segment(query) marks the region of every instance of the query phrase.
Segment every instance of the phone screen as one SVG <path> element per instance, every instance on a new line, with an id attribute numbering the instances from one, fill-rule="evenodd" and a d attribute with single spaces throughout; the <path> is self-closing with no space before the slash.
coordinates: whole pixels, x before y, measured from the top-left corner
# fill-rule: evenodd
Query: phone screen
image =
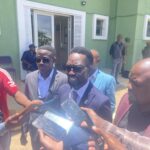
<path id="1" fill-rule="evenodd" d="M 54 114 L 50 112 L 47 112 L 43 115 L 41 115 L 36 118 L 33 122 L 32 125 L 36 127 L 36 128 L 40 128 L 43 129 L 44 132 L 48 135 L 53 137 L 58 140 L 63 140 L 66 136 L 69 131 L 69 130 L 73 124 L 74 123 L 70 121 Z"/>
<path id="2" fill-rule="evenodd" d="M 64 101 L 61 105 L 62 108 L 69 117 L 73 120 L 76 125 L 81 125 L 81 122 L 86 121 L 89 126 L 92 126 L 93 124 L 92 120 L 90 118 L 87 113 L 81 110 L 81 109 L 74 100 L 70 99 L 68 99 Z"/>

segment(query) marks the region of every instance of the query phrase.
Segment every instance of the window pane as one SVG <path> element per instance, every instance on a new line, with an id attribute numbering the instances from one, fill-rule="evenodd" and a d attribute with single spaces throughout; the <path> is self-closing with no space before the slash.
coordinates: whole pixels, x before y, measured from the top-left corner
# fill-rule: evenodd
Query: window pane
<path id="1" fill-rule="evenodd" d="M 103 20 L 101 20 L 97 19 L 96 22 L 96 35 L 98 36 L 102 36 L 103 22 Z"/>
<path id="2" fill-rule="evenodd" d="M 150 37 L 150 21 L 149 19 L 147 26 L 147 36 Z"/>
<path id="3" fill-rule="evenodd" d="M 52 37 L 52 21 L 51 16 L 47 16 L 38 14 L 37 16 L 38 32 L 38 43 L 39 45 L 37 46 L 47 45 L 51 45 Z"/>

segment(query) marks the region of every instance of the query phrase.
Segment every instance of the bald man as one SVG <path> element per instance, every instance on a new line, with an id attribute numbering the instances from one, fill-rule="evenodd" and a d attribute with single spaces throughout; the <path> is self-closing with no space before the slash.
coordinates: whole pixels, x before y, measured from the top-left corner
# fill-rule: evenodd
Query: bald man
<path id="1" fill-rule="evenodd" d="M 91 74 L 90 79 L 94 86 L 98 89 L 103 92 L 104 95 L 108 96 L 109 100 L 110 100 L 111 108 L 112 112 L 114 112 L 115 108 L 115 96 L 116 82 L 114 77 L 108 74 L 101 71 L 98 67 L 98 66 L 100 62 L 100 56 L 97 50 L 93 49 L 92 48 L 91 52 L 93 56 L 93 66 L 91 68 Z"/>
<path id="2" fill-rule="evenodd" d="M 115 124 L 119 127 L 124 128 L 130 131 L 137 132 L 143 135 L 150 137 L 150 58 L 146 58 L 148 59 L 144 59 L 136 63 L 132 68 L 129 75 L 128 94 L 125 95 L 120 102 L 119 107 L 118 107 L 115 119 Z"/>

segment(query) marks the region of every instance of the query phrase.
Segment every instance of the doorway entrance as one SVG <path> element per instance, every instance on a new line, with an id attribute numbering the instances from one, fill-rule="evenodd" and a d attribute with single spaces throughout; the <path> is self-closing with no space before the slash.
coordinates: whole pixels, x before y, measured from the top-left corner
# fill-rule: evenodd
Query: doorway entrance
<path id="1" fill-rule="evenodd" d="M 61 70 L 63 70 L 67 60 L 69 51 L 73 46 L 73 30 L 72 21 L 72 17 L 68 16 L 70 17 L 62 16 L 54 16 L 54 38 L 55 36 L 54 41 L 55 41 L 54 43 L 56 51 L 56 67 Z"/>
<path id="2" fill-rule="evenodd" d="M 61 70 L 63 70 L 67 60 L 69 51 L 73 46 L 73 17 L 71 16 L 67 16 L 53 15 L 45 12 L 33 11 L 32 19 L 33 26 L 32 24 L 33 30 L 32 28 L 33 34 L 33 38 L 35 45 L 39 47 L 44 45 L 48 45 L 54 47 L 56 50 L 56 67 Z"/>

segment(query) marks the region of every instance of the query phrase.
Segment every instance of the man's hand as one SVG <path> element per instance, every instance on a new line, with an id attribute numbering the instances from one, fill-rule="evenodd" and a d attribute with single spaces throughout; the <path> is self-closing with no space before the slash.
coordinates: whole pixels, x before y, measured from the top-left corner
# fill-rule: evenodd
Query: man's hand
<path id="1" fill-rule="evenodd" d="M 49 150 L 63 150 L 63 141 L 57 141 L 51 137 L 50 137 L 43 133 L 44 132 L 40 129 L 38 130 L 39 134 L 39 137 L 40 141 L 43 146 L 40 150 L 46 150 L 44 149 Z"/>
<path id="2" fill-rule="evenodd" d="M 42 104 L 43 103 L 39 100 L 35 100 L 33 101 L 25 108 L 20 112 L 13 115 L 7 118 L 5 121 L 6 126 L 8 129 L 13 128 L 20 125 L 22 123 L 25 116 L 29 114 L 28 113 L 32 111 L 33 110 L 35 110 L 35 106 L 38 106 Z"/>
<path id="3" fill-rule="evenodd" d="M 86 108 L 81 107 L 81 109 L 85 111 L 89 116 L 93 122 L 95 126 L 100 127 L 100 128 L 103 127 L 104 123 L 105 125 L 105 120 L 104 120 L 93 111 L 92 109 Z"/>
<path id="4" fill-rule="evenodd" d="M 103 130 L 94 126 L 93 125 L 92 129 L 94 132 L 103 137 L 104 140 L 108 146 L 108 149 L 115 150 L 127 150 L 123 144 L 121 144 L 121 142 L 113 135 L 109 133 L 107 133 Z M 91 142 L 88 143 L 90 148 L 91 147 L 92 147 L 94 143 L 94 142 L 89 143 Z"/>

